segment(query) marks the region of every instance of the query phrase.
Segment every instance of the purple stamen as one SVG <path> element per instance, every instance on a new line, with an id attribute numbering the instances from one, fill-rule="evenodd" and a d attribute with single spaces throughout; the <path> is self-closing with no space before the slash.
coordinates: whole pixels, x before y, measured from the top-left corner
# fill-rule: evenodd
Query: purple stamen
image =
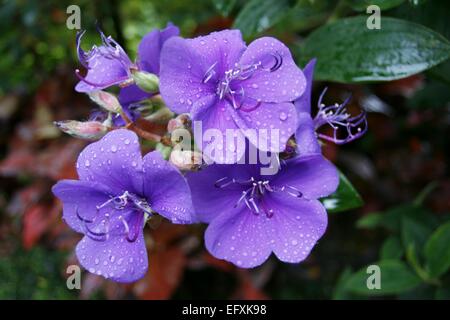
<path id="1" fill-rule="evenodd" d="M 221 189 L 234 185 L 245 187 L 241 195 L 233 207 L 237 208 L 243 201 L 248 209 L 255 214 L 258 214 L 264 212 L 268 218 L 273 217 L 273 210 L 265 208 L 262 203 L 264 194 L 267 192 L 285 192 L 290 195 L 297 198 L 303 197 L 303 193 L 296 187 L 288 185 L 280 187 L 272 187 L 269 180 L 257 180 L 253 177 L 247 180 L 239 180 L 225 176 L 215 181 L 214 186 Z"/>
<path id="2" fill-rule="evenodd" d="M 352 117 L 350 115 L 347 111 L 346 106 L 351 99 L 350 95 L 342 104 L 335 104 L 330 106 L 326 106 L 321 102 L 327 90 L 326 87 L 319 97 L 319 111 L 314 119 L 315 129 L 317 130 L 325 125 L 329 125 L 333 130 L 333 135 L 329 136 L 324 134 L 318 133 L 318 137 L 327 141 L 333 142 L 337 144 L 344 144 L 360 137 L 366 132 L 368 128 L 367 124 L 366 113 L 364 110 L 356 116 Z M 340 137 L 337 135 L 342 134 L 342 132 L 341 128 L 345 128 L 344 137 Z"/>

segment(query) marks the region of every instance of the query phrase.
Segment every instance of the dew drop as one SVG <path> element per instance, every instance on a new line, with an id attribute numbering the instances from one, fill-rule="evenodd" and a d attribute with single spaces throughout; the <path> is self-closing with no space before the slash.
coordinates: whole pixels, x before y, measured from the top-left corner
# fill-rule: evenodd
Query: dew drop
<path id="1" fill-rule="evenodd" d="M 286 113 L 285 112 L 281 112 L 279 116 L 279 118 L 281 121 L 285 121 L 288 117 Z"/>
<path id="2" fill-rule="evenodd" d="M 117 146 L 116 145 L 112 145 L 111 148 L 111 150 L 114 154 L 117 150 Z"/>

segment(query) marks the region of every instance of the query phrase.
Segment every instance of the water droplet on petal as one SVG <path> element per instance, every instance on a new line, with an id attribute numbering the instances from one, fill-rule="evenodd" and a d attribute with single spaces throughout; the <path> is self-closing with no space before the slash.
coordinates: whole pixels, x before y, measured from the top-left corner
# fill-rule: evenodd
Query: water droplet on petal
<path id="1" fill-rule="evenodd" d="M 288 117 L 286 113 L 285 112 L 281 112 L 279 116 L 279 117 L 281 121 L 285 121 Z"/>

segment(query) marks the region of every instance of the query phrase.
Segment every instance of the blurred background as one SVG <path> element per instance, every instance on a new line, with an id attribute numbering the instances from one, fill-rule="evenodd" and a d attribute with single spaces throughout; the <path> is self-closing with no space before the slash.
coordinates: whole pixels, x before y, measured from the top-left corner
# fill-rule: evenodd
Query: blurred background
<path id="1" fill-rule="evenodd" d="M 302 299 L 388 298 L 393 299 L 449 299 L 450 229 L 448 224 L 450 209 L 449 148 L 450 72 L 448 39 L 450 35 L 449 1 L 355 0 L 333 1 L 319 0 L 277 1 L 273 0 L 123 1 L 46 0 L 12 1 L 0 0 L 0 247 L 0 299 L 177 299 L 181 298 Z M 77 80 L 74 71 L 77 67 L 75 41 L 76 30 L 66 28 L 67 6 L 75 4 L 81 8 L 81 28 L 87 30 L 82 47 L 86 50 L 100 39 L 94 27 L 99 23 L 104 32 L 113 36 L 133 58 L 142 35 L 171 22 L 180 27 L 183 36 L 190 37 L 232 27 L 241 29 L 247 41 L 262 35 L 275 36 L 287 44 L 302 68 L 311 56 L 317 56 L 319 64 L 313 91 L 313 110 L 323 88 L 328 86 L 327 103 L 341 102 L 352 93 L 351 108 L 368 110 L 369 131 L 363 138 L 343 146 L 324 144 L 325 155 L 338 166 L 349 181 L 343 193 L 345 207 L 330 210 L 328 230 L 306 261 L 297 265 L 279 263 L 274 257 L 258 268 L 245 271 L 212 257 L 205 251 L 202 240 L 204 225 L 180 226 L 162 223 L 145 229 L 150 267 L 146 277 L 131 285 L 117 284 L 88 273 L 83 273 L 81 290 L 68 290 L 66 286 L 66 266 L 76 263 L 74 248 L 80 237 L 66 226 L 61 219 L 61 205 L 50 192 L 51 186 L 59 179 L 76 177 L 75 161 L 86 142 L 64 135 L 54 127 L 53 121 L 69 119 L 86 120 L 94 106 L 87 96 L 73 91 Z M 377 3 L 381 9 L 382 27 L 393 32 L 380 40 L 349 34 L 342 41 L 350 44 L 333 56 L 326 46 L 327 26 L 355 15 L 368 16 L 365 11 L 368 3 Z M 409 46 L 417 67 L 395 74 L 395 62 L 407 58 L 404 52 L 396 56 L 379 54 L 368 62 L 392 75 L 361 82 L 351 69 L 354 59 L 362 61 L 377 51 L 376 40 L 387 46 L 396 36 L 402 41 L 420 41 Z M 360 285 L 367 276 L 365 266 L 376 263 L 382 267 L 382 290 L 370 291 Z M 427 27 L 426 32 L 419 27 L 395 32 L 395 25 L 382 21 L 387 16 Z M 327 32 L 337 42 L 340 35 Z M 356 52 L 358 44 L 365 54 Z"/>

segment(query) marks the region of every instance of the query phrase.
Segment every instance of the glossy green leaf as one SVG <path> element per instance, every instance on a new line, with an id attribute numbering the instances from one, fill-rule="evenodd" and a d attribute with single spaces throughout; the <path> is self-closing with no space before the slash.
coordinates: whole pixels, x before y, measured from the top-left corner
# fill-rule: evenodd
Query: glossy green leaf
<path id="1" fill-rule="evenodd" d="M 349 294 L 345 287 L 348 280 L 351 277 L 352 273 L 350 268 L 346 267 L 342 273 L 340 275 L 336 283 L 335 287 L 333 291 L 332 299 L 335 300 L 343 300 L 348 299 Z"/>
<path id="2" fill-rule="evenodd" d="M 224 16 L 228 16 L 235 6 L 237 1 L 238 0 L 213 0 L 213 3 L 216 9 Z"/>
<path id="3" fill-rule="evenodd" d="M 371 30 L 366 27 L 367 16 L 359 16 L 338 20 L 333 23 L 324 26 L 311 33 L 298 50 L 299 63 L 303 65 L 313 57 L 318 58 L 315 73 L 316 79 L 343 82 L 385 81 L 403 78 L 426 70 L 444 61 L 450 57 L 450 44 L 447 39 L 432 30 L 417 24 L 394 18 L 382 17 L 381 30 Z"/>
<path id="4" fill-rule="evenodd" d="M 450 25 L 448 17 L 448 13 L 450 12 L 450 1 L 446 0 L 426 0 L 416 5 L 410 5 L 409 3 L 405 3 L 401 6 L 394 9 L 390 13 L 390 15 L 426 26 L 426 27 L 430 28 L 444 36 L 448 39 L 450 39 Z"/>
<path id="5" fill-rule="evenodd" d="M 347 290 L 354 293 L 364 295 L 387 295 L 400 293 L 412 289 L 421 283 L 421 281 L 403 262 L 395 260 L 385 260 L 374 264 L 379 266 L 381 274 L 381 289 L 368 289 L 367 284 L 368 277 L 372 274 L 367 273 L 367 266 L 361 269 L 350 277 L 347 282 L 346 285 Z"/>
<path id="6" fill-rule="evenodd" d="M 340 180 L 338 188 L 334 193 L 327 197 L 322 199 L 321 200 L 324 205 L 329 213 L 332 213 L 344 211 L 356 208 L 362 206 L 364 202 L 359 194 L 344 174 L 340 173 Z"/>
<path id="7" fill-rule="evenodd" d="M 432 232 L 432 229 L 426 224 L 422 221 L 406 213 L 402 218 L 401 224 L 401 236 L 403 245 L 405 249 L 411 246 L 417 255 L 420 257 L 422 252 L 423 247 L 426 241 Z"/>
<path id="8" fill-rule="evenodd" d="M 370 213 L 363 216 L 355 223 L 358 228 L 373 229 L 379 226 L 383 225 L 383 214 L 376 212 L 372 213 Z"/>
<path id="9" fill-rule="evenodd" d="M 392 236 L 385 240 L 381 248 L 380 253 L 380 260 L 385 260 L 400 259 L 404 252 L 401 241 L 396 237 Z"/>
<path id="10" fill-rule="evenodd" d="M 286 0 L 250 0 L 245 5 L 237 16 L 233 26 L 241 31 L 245 37 L 248 37 L 264 31 L 271 27 L 281 19 L 287 13 L 289 6 L 289 2 Z"/>
<path id="11" fill-rule="evenodd" d="M 367 7 L 371 5 L 376 5 L 382 10 L 387 10 L 398 6 L 402 4 L 405 0 L 347 0 L 347 2 L 352 8 L 353 9 L 357 11 L 366 11 Z"/>
<path id="12" fill-rule="evenodd" d="M 450 288 L 447 288 L 441 287 L 437 289 L 436 290 L 435 295 L 435 299 L 438 300 L 450 300 Z"/>
<path id="13" fill-rule="evenodd" d="M 450 85 L 450 60 L 448 60 L 434 67 L 428 71 L 429 74 L 436 79 L 437 79 L 443 82 L 447 85 Z M 445 90 L 445 93 L 448 94 L 448 90 Z M 442 93 L 438 92 L 437 91 L 438 94 L 443 95 Z M 437 90 L 434 87 L 435 91 Z"/>
<path id="14" fill-rule="evenodd" d="M 431 236 L 427 242 L 425 246 L 425 256 L 427 263 L 429 274 L 433 277 L 437 277 L 441 275 L 447 271 L 450 267 L 450 222 L 447 223 L 438 228 Z"/>

